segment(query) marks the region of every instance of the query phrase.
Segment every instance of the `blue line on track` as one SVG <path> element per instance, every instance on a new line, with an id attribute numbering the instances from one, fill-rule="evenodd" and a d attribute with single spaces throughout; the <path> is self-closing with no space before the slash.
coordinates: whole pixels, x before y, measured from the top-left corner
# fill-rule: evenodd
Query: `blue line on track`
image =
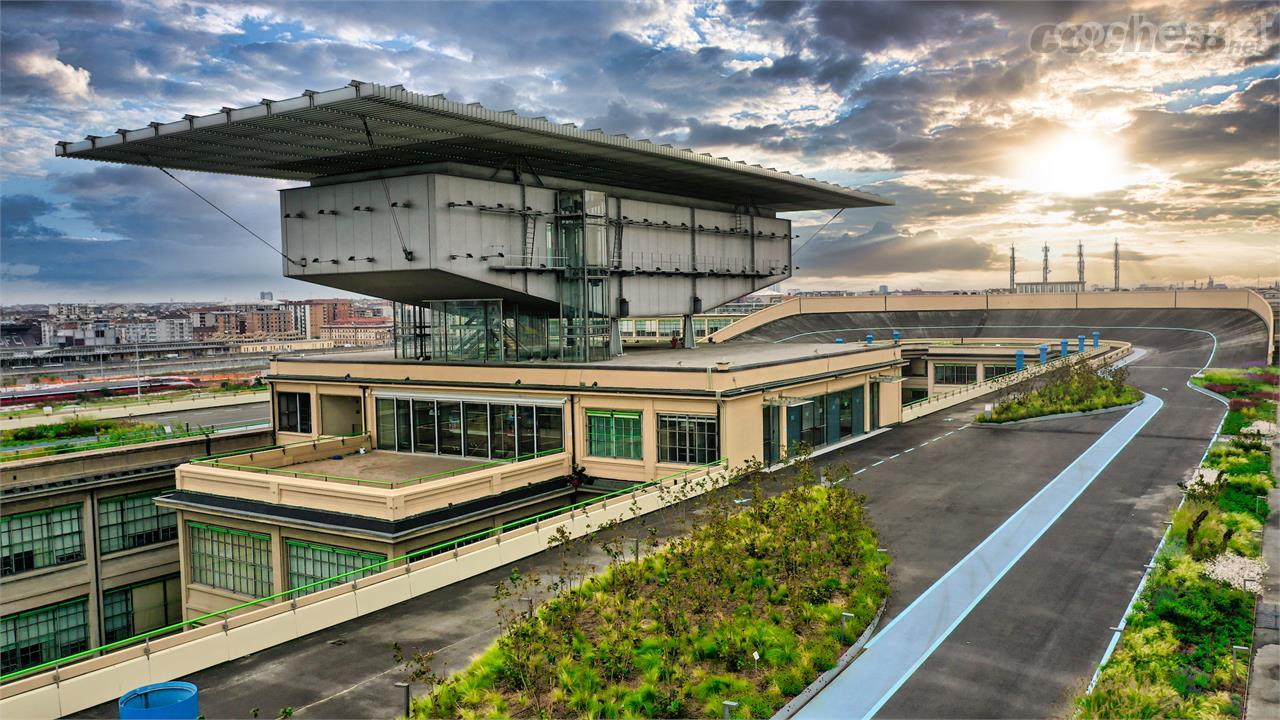
<path id="1" fill-rule="evenodd" d="M 870 640 L 859 657 L 795 715 L 799 718 L 872 718 L 999 581 L 1072 504 L 1164 405 L 1161 399 L 1148 393 L 1143 402 L 1130 411 L 1100 438 Z"/>

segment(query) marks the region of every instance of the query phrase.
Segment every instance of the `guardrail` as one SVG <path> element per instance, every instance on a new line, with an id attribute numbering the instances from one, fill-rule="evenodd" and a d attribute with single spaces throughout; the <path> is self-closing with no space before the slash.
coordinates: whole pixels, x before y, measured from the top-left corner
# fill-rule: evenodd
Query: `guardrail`
<path id="1" fill-rule="evenodd" d="M 239 430 L 271 427 L 269 420 L 250 423 L 241 423 L 218 426 L 199 426 L 194 429 L 187 429 L 164 432 L 163 430 L 128 433 L 105 441 L 82 443 L 75 443 L 76 438 L 68 438 L 69 444 L 63 444 L 57 441 L 53 444 L 28 450 L 0 451 L 0 462 L 6 462 L 102 449 L 127 446 L 159 441 L 212 435 Z"/>
<path id="2" fill-rule="evenodd" d="M 406 479 L 392 481 L 350 477 L 290 470 L 283 468 L 269 468 L 257 466 L 233 464 L 214 459 L 200 459 L 191 461 L 192 464 L 198 464 L 221 468 L 250 472 L 258 472 L 296 478 L 364 485 L 372 485 L 392 489 L 415 484 L 508 465 L 527 460 L 535 459 L 564 452 L 563 447 L 516 456 L 512 458 L 493 460 L 483 463 L 452 469 Z M 242 451 L 221 455 L 225 457 L 252 453 Z"/>
<path id="3" fill-rule="evenodd" d="M 722 458 L 712 463 L 691 467 L 676 473 L 560 507 L 355 569 L 301 586 L 139 634 L 27 668 L 0 675 L 1 683 L 32 682 L 36 684 L 2 695 L 7 702 L 19 694 L 66 682 L 59 671 L 98 656 L 105 661 L 112 657 L 104 653 L 121 652 L 118 660 L 89 669 L 87 673 L 103 672 L 138 659 L 141 655 L 122 651 L 143 642 L 145 658 L 181 647 L 184 633 L 190 633 L 189 642 L 199 643 L 218 622 L 224 632 L 232 631 L 231 624 L 246 616 L 233 615 L 242 611 L 278 608 L 299 611 L 302 597 L 331 583 L 344 584 L 307 598 L 306 603 L 327 601 L 386 581 L 439 568 L 442 555 L 457 561 L 494 547 L 507 547 L 534 532 L 539 542 L 525 542 L 517 552 L 523 558 L 547 548 L 540 536 L 554 525 L 571 524 L 571 538 L 601 527 L 598 513 L 610 510 L 610 501 L 627 496 L 626 505 L 613 504 L 615 519 L 625 519 L 627 513 L 642 514 L 672 503 L 658 493 L 700 475 L 713 481 L 699 490 L 704 492 L 727 483 L 727 475 L 712 476 L 717 469 L 723 469 L 726 461 Z M 421 591 L 406 589 L 406 595 L 390 601 L 380 600 L 380 608 L 489 569 L 489 563 L 475 563 L 470 575 L 450 574 L 437 585 L 426 584 Z M 61 706 L 56 714 L 69 714 L 106 700 L 86 699 L 77 694 L 78 707 Z M 177 671 L 165 664 L 167 674 L 177 677 L 202 668 Z M 503 556 L 493 558 L 493 568 L 517 558 Z M 237 627 L 252 627 L 254 620 L 268 620 L 276 615 L 248 619 Z M 149 641 L 166 635 L 164 648 L 153 648 Z M 329 625 L 311 626 L 299 636 Z M 39 673 L 48 673 L 44 683 L 37 683 Z M 216 665 L 204 656 L 201 667 Z M 380 570 L 376 575 L 360 577 L 366 573 Z M 332 624 L 351 618 L 343 617 Z"/>

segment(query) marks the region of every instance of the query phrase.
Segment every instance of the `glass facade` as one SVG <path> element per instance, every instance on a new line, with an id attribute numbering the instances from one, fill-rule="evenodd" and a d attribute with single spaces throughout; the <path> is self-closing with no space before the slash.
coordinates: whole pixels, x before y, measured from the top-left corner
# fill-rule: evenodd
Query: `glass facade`
<path id="1" fill-rule="evenodd" d="M 863 385 L 852 388 L 826 394 L 788 405 L 786 409 L 787 423 L 787 445 L 792 453 L 802 445 L 811 450 L 865 433 L 865 391 Z M 766 411 L 765 440 L 766 444 L 765 453 L 766 462 L 770 462 L 776 451 L 769 448 L 769 419 Z M 877 386 L 871 383 L 873 397 Z"/>
<path id="2" fill-rule="evenodd" d="M 286 541 L 289 589 L 293 590 L 349 572 L 353 573 L 339 580 L 327 582 L 299 591 L 298 595 L 309 594 L 350 582 L 386 570 L 385 566 L 364 570 L 373 564 L 386 560 L 386 555 L 355 550 L 341 547 L 311 543 L 290 539 Z"/>
<path id="3" fill-rule="evenodd" d="M 82 505 L 78 503 L 48 509 L 0 517 L 0 576 L 7 576 L 31 570 L 82 561 L 84 557 L 82 522 Z"/>
<path id="4" fill-rule="evenodd" d="M 191 581 L 251 597 L 264 597 L 273 593 L 270 536 L 250 532 L 188 521 Z"/>
<path id="5" fill-rule="evenodd" d="M 538 406 L 526 404 L 378 397 L 376 401 L 376 419 L 379 449 L 500 460 L 563 450 L 563 410 L 561 406 Z"/>
<path id="6" fill-rule="evenodd" d="M 307 393 L 287 392 L 278 392 L 277 397 L 277 430 L 286 432 L 307 433 L 312 433 L 311 402 L 311 395 Z"/>
<path id="7" fill-rule="evenodd" d="M 587 409 L 586 413 L 587 417 L 587 434 L 588 455 L 599 457 L 638 460 L 643 459 L 643 448 L 641 422 L 641 413 L 630 411 L 598 410 Z"/>
<path id="8" fill-rule="evenodd" d="M 702 465 L 719 460 L 719 445 L 718 420 L 716 416 L 668 414 L 659 414 L 657 418 L 658 422 L 658 446 L 659 462 Z"/>
<path id="9" fill-rule="evenodd" d="M 978 382 L 977 364 L 951 364 L 935 363 L 934 368 L 934 384 L 956 385 L 971 384 Z"/>
<path id="10" fill-rule="evenodd" d="M 86 650 L 88 646 L 87 597 L 67 601 L 0 618 L 0 674 L 6 674 L 52 661 Z"/>
<path id="11" fill-rule="evenodd" d="M 100 552 L 105 554 L 177 539 L 177 518 L 175 510 L 158 506 L 154 502 L 155 497 L 169 490 L 158 489 L 139 493 L 104 498 L 99 503 L 99 530 Z"/>
<path id="12" fill-rule="evenodd" d="M 103 595 L 103 615 L 104 641 L 108 643 L 125 639 L 135 635 L 175 624 L 181 620 L 180 575 L 173 575 L 107 591 Z"/>
<path id="13" fill-rule="evenodd" d="M 394 309 L 396 357 L 449 362 L 499 362 L 553 360 L 561 358 L 561 323 L 556 311 L 492 299 L 429 302 L 425 305 L 397 304 Z"/>

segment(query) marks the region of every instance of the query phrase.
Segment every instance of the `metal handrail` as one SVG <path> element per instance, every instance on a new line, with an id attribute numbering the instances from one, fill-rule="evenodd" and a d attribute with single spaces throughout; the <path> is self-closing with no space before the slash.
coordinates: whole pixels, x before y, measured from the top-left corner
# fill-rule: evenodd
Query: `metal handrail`
<path id="1" fill-rule="evenodd" d="M 0 675 L 0 683 L 8 681 L 83 660 L 101 653 L 118 649 L 165 634 L 203 625 L 208 621 L 217 619 L 225 623 L 231 613 L 304 594 L 309 590 L 373 570 L 381 569 L 403 560 L 407 563 L 423 556 L 436 554 L 468 545 L 566 513 L 573 513 L 591 504 L 604 503 L 613 498 L 646 490 L 691 473 L 712 469 L 725 463 L 725 457 L 713 462 L 697 466 L 631 487 L 621 489 L 593 498 L 546 511 L 536 515 L 414 551 L 268 596 L 241 603 L 234 606 L 149 631 L 27 668 Z"/>
<path id="2" fill-rule="evenodd" d="M 931 396 L 904 404 L 903 409 L 920 406 L 935 401 L 940 401 L 978 388 L 985 383 L 991 383 L 990 389 L 997 389 L 1022 382 L 1059 366 L 1104 355 L 1119 349 L 1112 347 L 1089 348 L 1082 353 L 1078 351 L 1068 355 L 1055 358 L 1042 365 L 1038 364 L 1017 372 L 965 385 L 963 388 Z"/>

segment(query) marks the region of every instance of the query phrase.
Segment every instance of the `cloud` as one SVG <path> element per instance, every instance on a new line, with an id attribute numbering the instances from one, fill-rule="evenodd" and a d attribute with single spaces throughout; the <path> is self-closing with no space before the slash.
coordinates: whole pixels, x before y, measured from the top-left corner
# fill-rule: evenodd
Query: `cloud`
<path id="1" fill-rule="evenodd" d="M 58 42 L 41 36 L 29 33 L 4 33 L 0 40 L 4 45 L 0 69 L 5 85 L 5 93 L 10 95 L 32 97 L 51 97 L 66 101 L 83 101 L 91 98 L 90 72 L 62 61 L 58 57 L 60 50 Z"/>
<path id="2" fill-rule="evenodd" d="M 921 273 L 938 270 L 986 270 L 996 265 L 1001 259 L 993 248 L 969 238 L 945 239 L 932 230 L 908 235 L 883 222 L 877 222 L 867 231 L 859 235 L 845 234 L 831 240 L 815 241 L 813 247 L 806 247 L 793 259 L 805 276 L 833 277 L 881 276 L 902 273 Z"/>

